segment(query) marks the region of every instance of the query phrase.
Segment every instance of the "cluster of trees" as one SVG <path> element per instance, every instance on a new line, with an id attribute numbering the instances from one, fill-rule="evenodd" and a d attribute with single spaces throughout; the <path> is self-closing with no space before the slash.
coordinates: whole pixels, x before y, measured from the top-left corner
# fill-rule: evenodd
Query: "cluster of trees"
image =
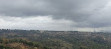
<path id="1" fill-rule="evenodd" d="M 71 31 L 66 31 L 68 32 L 64 31 L 47 31 L 31 30 L 13 30 L 5 29 L 1 29 L 0 32 L 0 37 L 2 37 L 2 39 L 0 39 L 0 48 L 4 48 L 5 47 L 7 49 L 7 48 L 12 49 L 10 48 L 14 49 L 13 48 L 17 49 L 18 47 L 23 47 L 22 48 L 23 49 L 26 49 L 24 48 L 29 49 L 27 48 L 32 49 L 111 49 L 111 38 L 110 40 L 111 36 L 111 33 L 102 33 L 98 32 L 100 33 L 85 32 Z M 17 47 L 13 47 L 13 45 L 16 46 L 14 45 L 18 45 Z M 23 39 L 27 39 L 28 40 L 23 40 Z M 20 48 L 18 49 L 21 49 L 21 48 Z M 6 38 L 8 39 L 5 39 Z M 34 42 L 31 42 L 32 41 Z"/>
<path id="2" fill-rule="evenodd" d="M 48 47 L 44 46 L 41 44 L 37 42 L 32 42 L 27 40 L 21 39 L 12 39 L 0 38 L 0 49 L 50 49 Z"/>

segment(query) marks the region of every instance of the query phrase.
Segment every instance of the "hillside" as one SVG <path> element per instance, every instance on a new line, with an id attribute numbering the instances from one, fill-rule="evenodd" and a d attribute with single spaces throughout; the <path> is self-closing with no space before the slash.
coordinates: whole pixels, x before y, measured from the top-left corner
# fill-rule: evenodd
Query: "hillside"
<path id="1" fill-rule="evenodd" d="M 49 31 L 33 30 L 9 30 L 4 29 L 0 30 L 0 36 L 1 38 L 5 38 L 9 40 L 17 39 L 15 40 L 21 39 L 25 39 L 26 41 L 24 42 L 28 41 L 30 41 L 34 42 L 33 44 L 37 43 L 36 42 L 40 44 L 42 48 L 37 47 L 39 48 L 37 49 L 43 49 L 45 47 L 46 49 L 50 48 L 48 49 L 111 49 L 111 33 L 107 33 L 99 32 L 95 33 L 91 32 L 86 32 L 70 31 Z M 7 46 L 9 47 L 13 47 L 13 45 L 20 45 L 24 47 L 27 47 L 28 46 L 29 48 L 30 49 L 32 48 L 33 49 L 37 46 L 31 45 L 30 46 L 28 45 L 23 43 L 23 42 L 19 42 L 18 44 L 18 40 L 17 42 L 11 43 L 9 41 L 9 44 L 5 44 L 6 48 Z M 9 46 L 10 45 L 12 46 Z"/>
<path id="2" fill-rule="evenodd" d="M 9 39 L 1 38 L 0 41 L 0 49 L 48 49 L 48 47 L 43 46 L 37 42 L 33 42 L 22 39 Z"/>

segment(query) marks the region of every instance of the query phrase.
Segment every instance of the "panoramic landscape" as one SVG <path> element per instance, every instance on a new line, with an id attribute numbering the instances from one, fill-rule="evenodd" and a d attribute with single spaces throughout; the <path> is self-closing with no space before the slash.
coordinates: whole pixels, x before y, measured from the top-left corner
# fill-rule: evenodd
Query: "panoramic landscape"
<path id="1" fill-rule="evenodd" d="M 0 0 L 0 49 L 111 49 L 111 11 L 111 0 Z"/>

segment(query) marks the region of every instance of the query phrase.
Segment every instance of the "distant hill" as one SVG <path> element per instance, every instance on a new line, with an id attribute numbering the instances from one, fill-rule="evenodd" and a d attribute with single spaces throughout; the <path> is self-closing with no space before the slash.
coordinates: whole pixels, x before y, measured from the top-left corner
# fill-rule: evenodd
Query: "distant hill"
<path id="1" fill-rule="evenodd" d="M 39 43 L 40 47 L 40 48 L 39 47 L 39 46 L 36 48 L 40 49 L 44 49 L 44 48 L 47 49 L 111 49 L 111 33 L 97 32 L 95 33 L 91 32 L 87 32 L 71 31 L 50 31 L 34 30 L 13 30 L 5 29 L 1 29 L 0 31 L 0 35 L 1 39 L 6 39 L 14 41 L 12 40 L 14 39 L 18 40 L 21 39 L 27 40 L 25 42 L 27 43 L 28 41 L 32 41 L 32 42 L 33 44 L 31 45 L 30 46 L 27 44 L 22 43 L 24 42 L 18 42 L 18 41 L 10 43 L 10 42 L 7 44 L 4 45 L 7 47 L 12 47 L 16 45 L 20 45 L 24 47 L 27 47 L 31 49 L 31 48 L 33 49 L 37 47 L 33 45 L 34 44 L 37 43 Z"/>

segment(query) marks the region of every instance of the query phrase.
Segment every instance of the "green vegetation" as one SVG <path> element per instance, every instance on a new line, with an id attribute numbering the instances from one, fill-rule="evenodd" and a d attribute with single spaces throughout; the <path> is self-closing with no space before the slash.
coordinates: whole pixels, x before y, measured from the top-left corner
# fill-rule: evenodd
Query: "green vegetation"
<path id="1" fill-rule="evenodd" d="M 18 49 L 16 48 L 21 49 L 111 49 L 111 33 L 106 33 L 100 32 L 94 33 L 90 32 L 86 32 L 70 31 L 47 31 L 31 30 L 7 30 L 3 29 L 1 30 L 0 31 L 0 38 L 1 36 L 0 43 L 0 49 L 4 49 L 2 48 L 9 49 Z"/>
<path id="2" fill-rule="evenodd" d="M 0 49 L 50 49 L 47 47 L 45 47 L 36 42 L 33 42 L 22 39 L 9 39 L 1 38 L 0 41 Z"/>

